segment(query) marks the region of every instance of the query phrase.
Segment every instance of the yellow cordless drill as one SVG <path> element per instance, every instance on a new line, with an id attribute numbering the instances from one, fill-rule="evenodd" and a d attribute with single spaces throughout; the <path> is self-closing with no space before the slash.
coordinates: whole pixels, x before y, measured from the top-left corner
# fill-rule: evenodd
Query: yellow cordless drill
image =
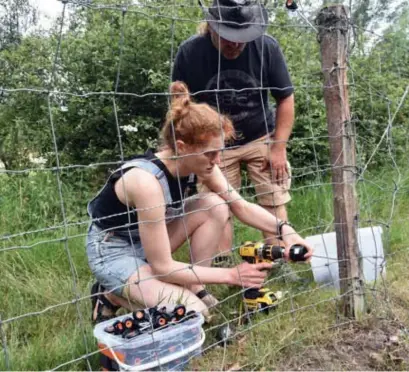
<path id="1" fill-rule="evenodd" d="M 276 260 L 284 257 L 285 248 L 280 245 L 276 245 L 266 244 L 262 242 L 254 242 L 248 241 L 239 247 L 239 254 L 244 260 L 250 263 L 257 263 L 264 262 L 271 263 Z M 282 298 L 282 291 L 274 292 L 267 288 L 256 289 L 254 288 L 249 288 L 244 293 L 244 302 L 251 313 L 261 311 L 267 313 L 269 309 L 275 309 L 279 300 Z M 305 261 L 304 255 L 308 252 L 304 246 L 298 245 L 293 245 L 290 249 L 289 257 L 291 261 Z"/>
<path id="2" fill-rule="evenodd" d="M 284 253 L 285 249 L 283 246 L 277 245 L 264 244 L 263 242 L 245 242 L 239 249 L 239 253 L 241 257 L 245 260 L 250 263 L 255 263 L 266 262 L 271 263 L 276 260 L 284 258 Z M 289 257 L 291 261 L 296 262 L 305 261 L 304 255 L 308 252 L 304 246 L 298 245 L 294 245 L 290 248 Z"/>

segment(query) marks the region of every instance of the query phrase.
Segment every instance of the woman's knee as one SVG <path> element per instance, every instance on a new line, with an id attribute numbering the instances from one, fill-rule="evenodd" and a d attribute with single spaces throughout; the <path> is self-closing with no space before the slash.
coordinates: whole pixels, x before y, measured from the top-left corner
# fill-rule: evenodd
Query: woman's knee
<path id="1" fill-rule="evenodd" d="M 192 310 L 204 313 L 204 316 L 208 311 L 207 305 L 187 288 L 161 281 L 155 277 L 149 264 L 142 267 L 130 277 L 124 288 L 122 296 L 131 302 L 139 304 L 143 307 L 151 307 L 156 306 L 160 303 L 183 303 L 188 310 Z"/>
<path id="2" fill-rule="evenodd" d="M 212 217 L 212 218 L 216 219 L 224 224 L 229 220 L 229 207 L 225 200 L 218 195 L 214 193 L 209 193 L 205 195 L 203 200 L 204 204 L 203 208 L 205 208 Z"/>

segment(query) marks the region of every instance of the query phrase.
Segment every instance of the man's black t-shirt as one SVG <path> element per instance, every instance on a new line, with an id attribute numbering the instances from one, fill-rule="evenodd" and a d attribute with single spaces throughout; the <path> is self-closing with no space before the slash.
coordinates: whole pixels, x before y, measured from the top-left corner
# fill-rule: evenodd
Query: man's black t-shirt
<path id="1" fill-rule="evenodd" d="M 220 55 L 220 69 L 219 65 L 219 52 L 213 45 L 209 34 L 193 36 L 181 44 L 175 59 L 172 79 L 185 82 L 197 102 L 205 102 L 229 116 L 232 120 L 236 129 L 237 139 L 233 145 L 242 145 L 273 131 L 276 120 L 268 103 L 268 90 L 275 99 L 286 98 L 294 92 L 284 57 L 276 40 L 268 35 L 264 35 L 247 44 L 242 53 L 235 60 L 229 60 Z"/>

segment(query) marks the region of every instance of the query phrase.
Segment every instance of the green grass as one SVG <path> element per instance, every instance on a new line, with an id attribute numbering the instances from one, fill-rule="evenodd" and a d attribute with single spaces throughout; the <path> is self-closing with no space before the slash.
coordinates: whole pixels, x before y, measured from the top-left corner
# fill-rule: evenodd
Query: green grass
<path id="1" fill-rule="evenodd" d="M 0 352 L 0 370 L 6 369 L 4 349 L 12 370 L 39 370 L 50 369 L 72 360 L 80 359 L 66 365 L 61 369 L 78 370 L 87 369 L 87 361 L 80 358 L 87 353 L 94 353 L 97 349 L 90 322 L 90 300 L 80 298 L 88 296 L 92 277 L 87 264 L 84 241 L 87 227 L 86 202 L 95 190 L 91 190 L 80 180 L 73 185 L 65 181 L 62 186 L 64 200 L 65 226 L 55 174 L 34 173 L 29 176 L 0 177 L 0 236 L 4 237 L 0 242 L 1 267 L 0 284 L 1 301 L 0 314 L 3 323 L 0 327 L 0 337 L 3 352 Z M 313 282 L 307 286 L 289 285 L 273 276 L 270 283 L 273 288 L 289 291 L 286 299 L 277 310 L 266 316 L 256 316 L 251 325 L 239 326 L 236 343 L 226 349 L 213 347 L 215 329 L 207 332 L 206 353 L 192 362 L 194 369 L 219 369 L 226 367 L 239 366 L 244 369 L 273 369 L 282 366 L 283 360 L 300 348 L 331 338 L 336 332 L 328 328 L 337 323 L 337 304 L 334 291 L 320 288 Z M 367 181 L 358 184 L 361 226 L 383 223 L 386 252 L 394 253 L 388 260 L 388 286 L 393 310 L 407 322 L 404 309 L 409 303 L 409 287 L 401 284 L 409 280 L 405 263 L 408 257 L 404 249 L 409 247 L 409 169 L 402 176 L 394 204 L 391 208 L 396 176 L 392 169 L 366 174 Z M 314 182 L 309 185 L 296 182 L 289 207 L 290 220 L 305 236 L 333 230 L 331 185 L 327 185 L 319 186 Z M 214 293 L 221 299 L 231 297 L 223 303 L 215 317 L 216 325 L 235 318 L 241 302 L 237 289 L 224 286 L 211 286 Z M 236 223 L 235 244 L 261 238 L 260 232 Z M 88 359 L 93 370 L 99 369 L 97 354 Z M 307 271 L 301 276 L 312 278 L 307 266 L 294 265 L 294 269 Z M 381 310 L 381 303 L 370 301 L 376 311 Z M 178 253 L 178 257 L 186 257 L 186 250 Z M 27 248 L 5 250 L 9 248 L 23 246 Z"/>

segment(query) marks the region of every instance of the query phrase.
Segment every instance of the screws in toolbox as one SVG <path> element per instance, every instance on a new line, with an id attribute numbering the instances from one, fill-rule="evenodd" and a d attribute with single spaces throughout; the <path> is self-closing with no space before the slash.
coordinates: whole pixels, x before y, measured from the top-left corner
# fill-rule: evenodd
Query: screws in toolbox
<path id="1" fill-rule="evenodd" d="M 118 320 L 109 326 L 104 329 L 106 333 L 112 333 L 116 335 L 120 335 L 124 332 L 125 328 L 123 323 L 119 320 Z"/>
<path id="2" fill-rule="evenodd" d="M 187 312 L 185 305 L 177 305 L 172 311 L 168 313 L 166 307 L 159 308 L 155 306 L 146 310 L 141 309 L 133 312 L 132 317 L 128 317 L 121 321 L 117 320 L 111 325 L 105 328 L 105 332 L 112 333 L 116 335 L 123 335 L 121 336 L 128 339 L 135 337 L 140 334 L 148 331 L 152 329 L 157 329 L 167 327 L 167 326 L 186 321 L 197 316 L 196 311 L 191 311 Z"/>
<path id="3" fill-rule="evenodd" d="M 141 322 L 146 321 L 150 320 L 149 319 L 147 316 L 147 315 L 144 310 L 137 310 L 133 312 L 133 318 L 137 321 Z"/>
<path id="4" fill-rule="evenodd" d="M 175 307 L 172 314 L 172 319 L 180 320 L 181 319 L 185 316 L 186 312 L 186 307 L 183 305 L 179 305 Z"/>

